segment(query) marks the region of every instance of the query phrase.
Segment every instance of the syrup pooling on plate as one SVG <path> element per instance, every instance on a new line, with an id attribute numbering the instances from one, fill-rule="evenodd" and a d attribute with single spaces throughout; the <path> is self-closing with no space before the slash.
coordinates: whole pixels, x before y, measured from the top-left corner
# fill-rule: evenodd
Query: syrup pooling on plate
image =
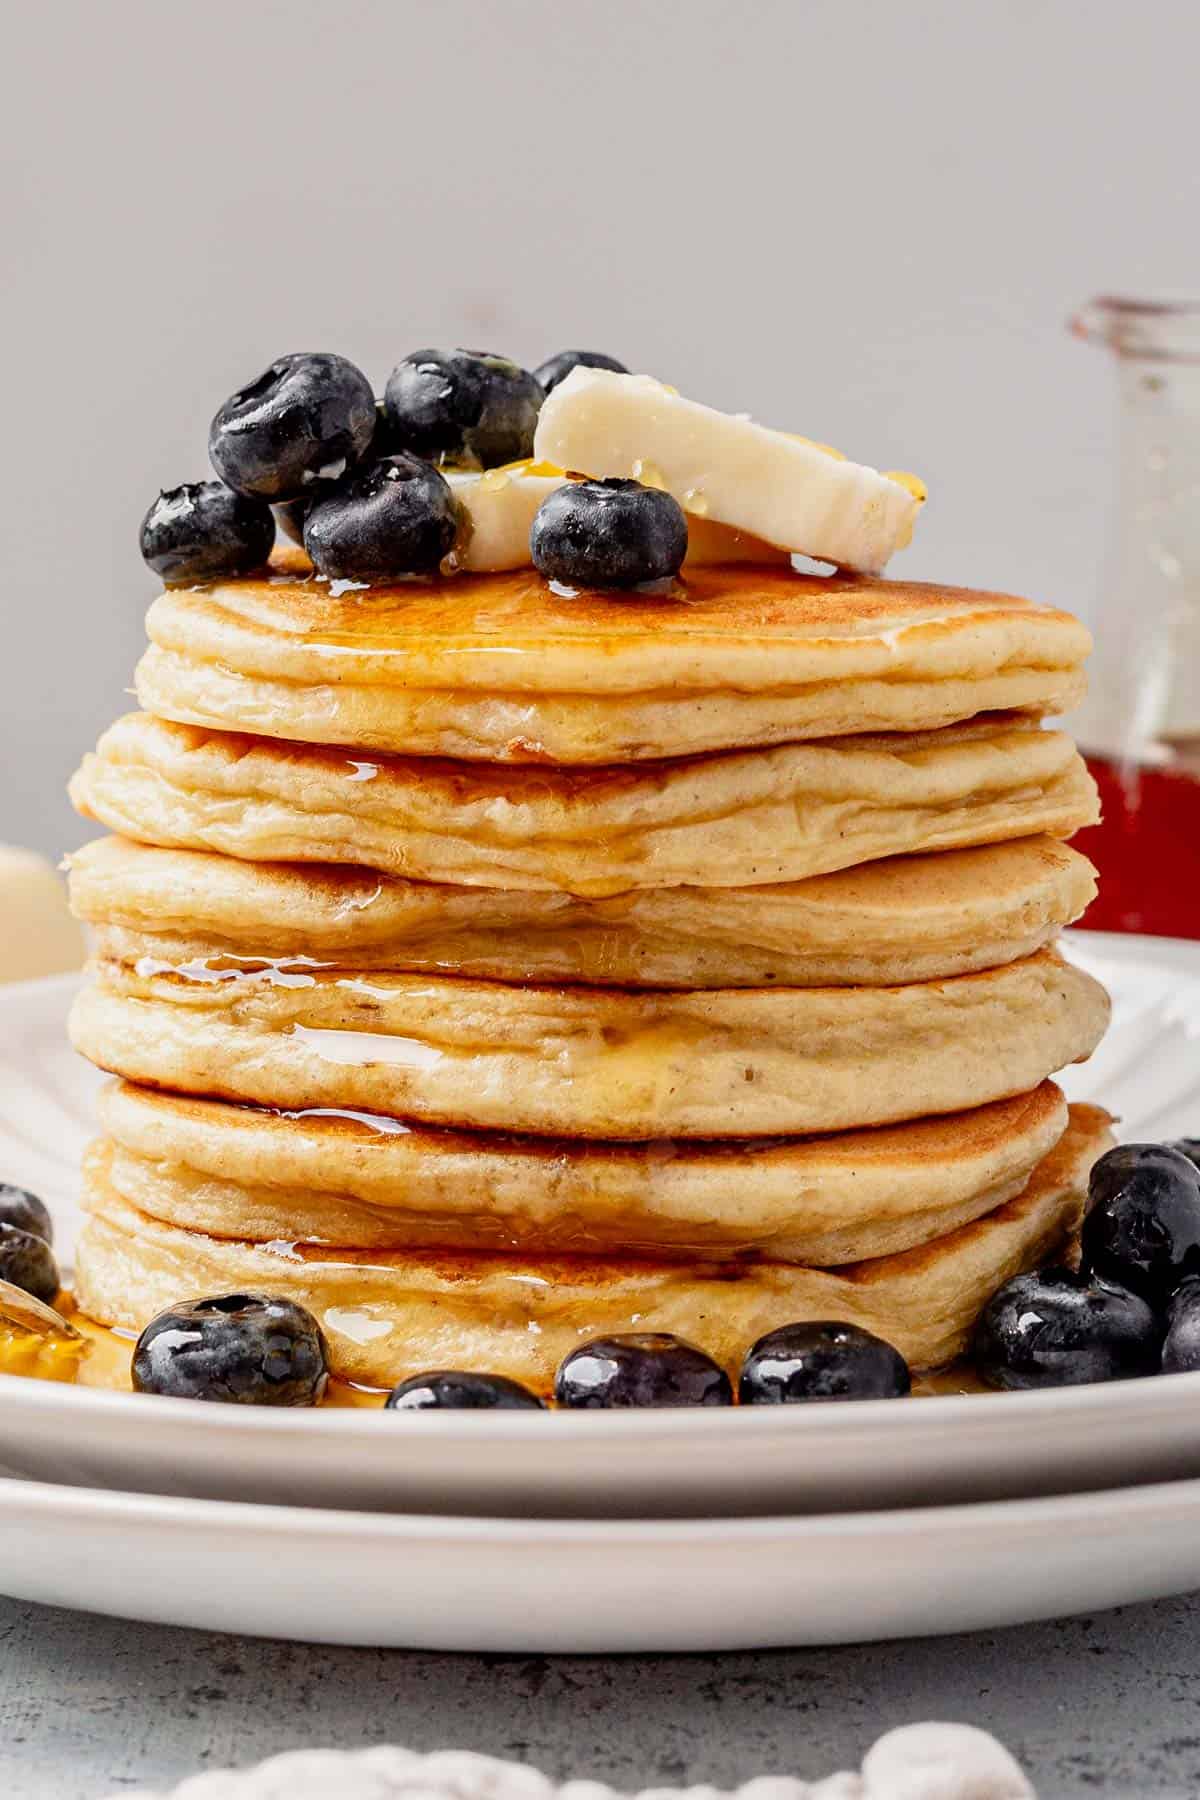
<path id="1" fill-rule="evenodd" d="M 119 1392 L 131 1391 L 130 1365 L 135 1341 L 134 1334 L 105 1327 L 83 1315 L 65 1295 L 62 1300 L 64 1319 L 74 1336 L 52 1333 L 37 1338 L 38 1355 L 30 1348 L 36 1337 L 11 1321 L 7 1304 L 0 1298 L 0 1372 L 31 1376 L 59 1382 L 73 1382 L 83 1387 Z M 913 1378 L 914 1398 L 961 1394 L 981 1395 L 991 1392 L 965 1360 L 944 1370 Z M 382 1409 L 388 1391 L 358 1385 L 331 1377 L 320 1406 L 333 1408 Z M 364 1314 L 357 1320 L 348 1315 L 337 1322 L 346 1331 L 371 1326 L 370 1315 Z"/>
<path id="2" fill-rule="evenodd" d="M 44 1304 L 8 1282 L 0 1280 L 0 1371 L 58 1381 L 77 1380 L 86 1348 L 85 1341 L 73 1322 L 60 1311 Z"/>

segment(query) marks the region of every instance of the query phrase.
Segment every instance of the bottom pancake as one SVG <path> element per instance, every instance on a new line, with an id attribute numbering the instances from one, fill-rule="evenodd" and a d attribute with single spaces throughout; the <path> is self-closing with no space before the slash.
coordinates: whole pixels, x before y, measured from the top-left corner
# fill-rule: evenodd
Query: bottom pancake
<path id="1" fill-rule="evenodd" d="M 112 1083 L 100 1094 L 99 1117 L 111 1144 L 106 1179 L 120 1199 L 155 1219 L 220 1238 L 262 1241 L 281 1239 L 365 1249 L 731 1259 L 750 1256 L 821 1267 L 892 1254 L 940 1236 L 1015 1197 L 1067 1127 L 1067 1106 L 1058 1087 L 1048 1081 L 1032 1092 L 965 1112 L 896 1126 L 803 1139 L 758 1139 L 736 1145 L 665 1140 L 635 1144 L 438 1131 L 384 1116 L 321 1110 L 287 1114 Z"/>
<path id="2" fill-rule="evenodd" d="M 1093 1107 L 1073 1107 L 1067 1133 L 1038 1166 L 1024 1192 L 986 1216 L 915 1250 L 823 1271 L 776 1263 L 708 1264 L 605 1259 L 345 1252 L 281 1241 L 268 1244 L 220 1240 L 151 1219 L 120 1198 L 108 1178 L 109 1147 L 97 1146 L 85 1167 L 85 1195 L 90 1214 L 77 1253 L 77 1295 L 84 1312 L 110 1325 L 138 1331 L 162 1308 L 183 1299 L 247 1289 L 289 1296 L 311 1309 L 326 1332 L 335 1374 L 381 1388 L 423 1369 L 454 1367 L 502 1373 L 547 1393 L 561 1358 L 591 1336 L 619 1331 L 669 1331 L 697 1344 L 732 1371 L 758 1336 L 790 1320 L 832 1318 L 866 1327 L 893 1343 L 916 1370 L 936 1367 L 963 1353 L 982 1305 L 1004 1281 L 1049 1259 L 1075 1230 L 1083 1213 L 1089 1167 L 1111 1142 L 1108 1116 Z"/>

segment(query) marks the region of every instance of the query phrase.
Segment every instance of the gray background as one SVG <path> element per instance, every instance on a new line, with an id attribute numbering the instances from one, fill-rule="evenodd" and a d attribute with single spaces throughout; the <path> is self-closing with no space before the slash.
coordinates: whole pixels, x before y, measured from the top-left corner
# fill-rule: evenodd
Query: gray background
<path id="1" fill-rule="evenodd" d="M 701 397 L 837 444 L 876 466 L 918 469 L 933 489 L 918 545 L 895 571 L 1007 587 L 1086 610 L 1095 588 L 1108 490 L 1111 378 L 1101 355 L 1065 337 L 1067 313 L 1097 290 L 1200 289 L 1195 116 L 1200 7 L 1189 0 L 845 0 L 506 0 L 488 5 L 376 0 L 115 0 L 101 7 L 47 1 L 13 10 L 0 74 L 6 182 L 1 233 L 5 416 L 0 434 L 5 652 L 0 667 L 1 836 L 56 851 L 86 836 L 60 794 L 75 759 L 126 701 L 151 583 L 135 552 L 137 522 L 158 487 L 204 474 L 206 423 L 222 398 L 279 352 L 341 348 L 380 382 L 399 355 L 427 343 L 498 347 L 532 363 L 566 343 L 605 348 Z"/>

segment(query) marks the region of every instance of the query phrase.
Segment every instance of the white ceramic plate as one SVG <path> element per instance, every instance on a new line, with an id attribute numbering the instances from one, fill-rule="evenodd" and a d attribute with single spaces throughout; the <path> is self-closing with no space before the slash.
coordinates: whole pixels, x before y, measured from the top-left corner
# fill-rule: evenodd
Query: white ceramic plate
<path id="1" fill-rule="evenodd" d="M 531 1517 L 656 1517 L 909 1506 L 1087 1489 L 1200 1475 L 1200 1379 L 1200 1374 L 1047 1393 L 956 1397 L 836 1407 L 559 1415 L 380 1415 L 373 1412 L 260 1412 L 91 1391 L 0 1376 L 0 1466 L 30 1478 L 214 1498 Z M 1070 952 L 1108 984 L 1116 1000 L 1113 1030 L 1093 1062 L 1065 1078 L 1074 1098 L 1096 1098 L 1121 1115 L 1126 1137 L 1200 1134 L 1200 945 L 1076 933 Z M 72 977 L 0 990 L 0 1175 L 39 1190 L 55 1210 L 61 1242 L 69 1245 L 77 1213 L 77 1168 L 97 1078 L 65 1045 L 64 1016 L 75 982 Z"/>
<path id="2" fill-rule="evenodd" d="M 311 1641 L 482 1652 L 579 1653 L 717 1650 L 858 1641 L 982 1629 L 1153 1598 L 1200 1586 L 1200 1481 L 974 1506 L 811 1517 L 694 1521 L 527 1521 L 354 1513 L 168 1498 L 0 1480 L 0 1590 L 17 1598 L 174 1625 Z"/>

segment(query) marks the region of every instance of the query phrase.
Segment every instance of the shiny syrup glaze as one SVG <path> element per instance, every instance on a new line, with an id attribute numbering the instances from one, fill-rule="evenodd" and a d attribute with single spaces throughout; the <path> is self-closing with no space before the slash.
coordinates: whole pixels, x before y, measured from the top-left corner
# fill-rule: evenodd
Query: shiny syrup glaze
<path id="1" fill-rule="evenodd" d="M 320 1007 L 321 995 L 344 993 L 347 1019 L 310 1025 L 301 1017 L 280 1020 L 273 1028 L 322 1062 L 348 1068 L 395 1067 L 417 1075 L 428 1074 L 449 1063 L 465 1064 L 479 1056 L 505 1054 L 506 1047 L 501 1033 L 468 1039 L 453 1024 L 439 1023 L 437 1009 L 445 991 L 432 987 L 427 994 L 436 1008 L 426 1036 L 413 1036 L 388 1028 L 386 1008 L 393 1004 L 402 1016 L 423 998 L 420 972 L 370 978 L 364 972 L 340 972 L 332 965 L 315 974 L 287 968 L 275 959 L 255 959 L 257 966 L 213 969 L 207 959 L 198 975 L 195 964 L 173 964 L 142 958 L 132 967 L 134 976 L 158 989 L 192 985 L 257 984 L 314 992 Z M 709 1024 L 682 1011 L 688 995 L 671 992 L 664 997 L 661 1016 L 656 1015 L 654 991 L 613 985 L 593 1002 L 599 1017 L 592 1023 L 592 1053 L 598 1060 L 610 1052 L 621 1057 L 625 1080 L 637 1084 L 649 1095 L 672 1082 L 671 1070 L 683 1060 L 703 1053 L 713 1037 Z M 504 988 L 520 987 L 524 992 L 569 995 L 575 983 L 524 980 L 502 984 Z M 629 1020 L 604 1008 L 615 1009 L 624 996 L 639 1002 L 644 1010 Z M 365 1022 L 383 1014 L 384 1029 L 374 1030 Z"/>
<path id="2" fill-rule="evenodd" d="M 214 987 L 254 983 L 287 988 L 303 988 L 316 986 L 316 972 L 332 973 L 337 965 L 298 953 L 290 955 L 239 955 L 222 951 L 207 956 L 197 956 L 178 961 L 143 955 L 131 967 L 139 980 L 170 979 L 184 983 Z"/>
<path id="3" fill-rule="evenodd" d="M 723 639 L 873 636 L 973 612 L 1028 607 L 1027 601 L 1000 593 L 847 574 L 814 575 L 771 564 L 692 565 L 666 592 L 639 594 L 634 607 L 625 593 L 595 591 L 553 592 L 532 567 L 498 574 L 458 574 L 450 579 L 412 580 L 344 591 L 314 576 L 303 552 L 277 550 L 272 573 L 188 590 L 189 610 L 213 608 L 237 619 L 244 628 L 304 640 L 305 650 L 337 659 L 351 655 L 408 658 L 419 648 L 422 663 L 441 657 L 469 659 L 472 654 L 531 660 L 543 656 L 548 642 L 576 639 L 604 654 L 648 639 L 659 645 L 685 636 Z M 471 670 L 463 668 L 458 678 L 472 682 Z"/>

